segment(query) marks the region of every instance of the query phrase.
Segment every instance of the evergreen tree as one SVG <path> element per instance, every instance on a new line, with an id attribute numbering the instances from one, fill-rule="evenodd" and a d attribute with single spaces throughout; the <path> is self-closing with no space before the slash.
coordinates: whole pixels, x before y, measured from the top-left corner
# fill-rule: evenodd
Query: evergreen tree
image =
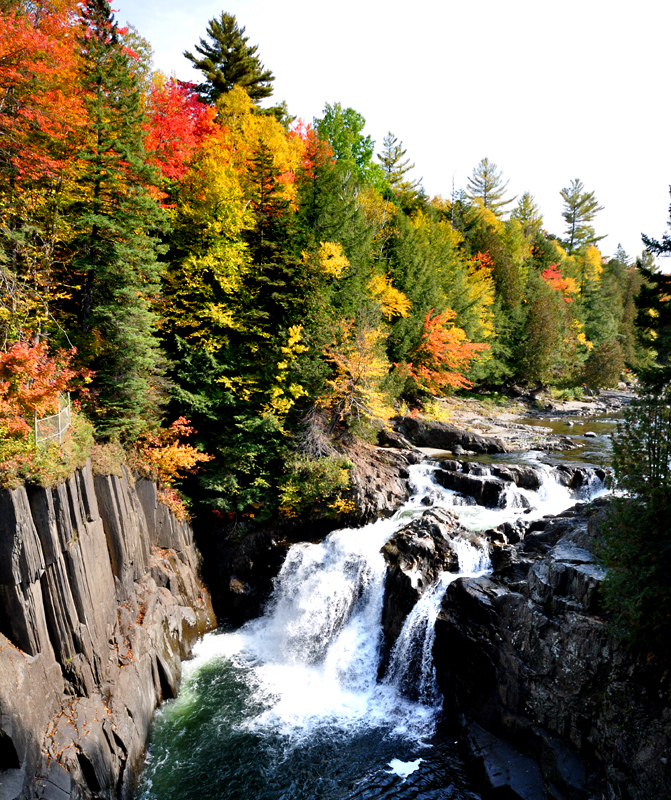
<path id="1" fill-rule="evenodd" d="M 497 170 L 497 165 L 485 156 L 474 170 L 467 183 L 467 197 L 474 201 L 480 200 L 484 207 L 501 216 L 506 206 L 515 201 L 516 197 L 505 199 L 505 195 L 509 181 L 503 182 L 501 172 Z"/>
<path id="2" fill-rule="evenodd" d="M 584 192 L 585 187 L 581 180 L 575 178 L 569 187 L 562 189 L 560 193 L 564 203 L 563 217 L 566 222 L 566 227 L 564 244 L 570 255 L 583 247 L 593 245 L 606 237 L 597 235 L 592 223 L 597 213 L 604 209 L 598 203 L 593 192 Z"/>
<path id="3" fill-rule="evenodd" d="M 534 240 L 541 229 L 543 224 L 543 217 L 532 195 L 528 192 L 524 192 L 521 196 L 517 205 L 510 214 L 512 218 L 520 222 L 525 237 L 530 240 Z"/>
<path id="4" fill-rule="evenodd" d="M 183 55 L 189 60 L 204 74 L 206 81 L 198 87 L 202 97 L 212 104 L 223 94 L 227 93 L 236 85 L 243 87 L 251 99 L 256 102 L 272 95 L 273 72 L 264 68 L 257 53 L 258 46 L 248 46 L 248 37 L 244 36 L 245 28 L 239 28 L 235 16 L 223 12 L 219 19 L 213 19 L 208 23 L 207 32 L 210 42 L 201 39 L 195 50 L 203 57 L 199 58 L 186 50 Z"/>
<path id="5" fill-rule="evenodd" d="M 84 64 L 81 82 L 89 117 L 89 135 L 80 154 L 81 166 L 78 181 L 78 196 L 70 211 L 75 221 L 73 268 L 80 276 L 81 288 L 76 298 L 80 332 L 71 334 L 83 361 L 95 371 L 94 392 L 99 432 L 134 438 L 158 413 L 161 357 L 154 337 L 155 317 L 151 305 L 158 292 L 160 276 L 158 232 L 165 226 L 165 216 L 149 189 L 156 175 L 146 162 L 143 127 L 144 111 L 132 57 L 122 45 L 120 31 L 106 0 L 87 0 L 81 11 L 83 28 L 81 38 Z"/>
<path id="6" fill-rule="evenodd" d="M 406 174 L 416 166 L 407 159 L 403 160 L 407 151 L 394 135 L 390 131 L 383 140 L 383 151 L 377 156 L 383 168 L 387 182 L 403 206 L 407 205 L 418 195 L 421 185 L 421 179 L 412 181 L 405 178 Z"/>

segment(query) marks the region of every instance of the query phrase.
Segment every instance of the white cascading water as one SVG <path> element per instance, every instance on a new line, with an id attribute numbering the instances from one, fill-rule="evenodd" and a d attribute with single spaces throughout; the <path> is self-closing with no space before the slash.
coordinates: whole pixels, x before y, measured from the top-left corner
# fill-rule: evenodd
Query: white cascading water
<path id="1" fill-rule="evenodd" d="M 298 544 L 292 547 L 275 582 L 273 597 L 264 615 L 234 633 L 207 636 L 196 648 L 196 657 L 187 667 L 192 670 L 213 657 L 224 656 L 251 669 L 257 684 L 256 696 L 267 709 L 246 723 L 252 730 L 269 730 L 295 738 L 308 737 L 315 726 L 332 725 L 341 729 L 392 724 L 394 730 L 423 738 L 431 733 L 439 702 L 432 662 L 434 625 L 446 587 L 457 577 L 478 575 L 490 569 L 487 553 L 462 539 L 458 543 L 460 573 L 444 573 L 436 584 L 425 591 L 408 618 L 391 655 L 385 680 L 378 682 L 385 569 L 381 548 L 397 530 L 432 504 L 451 508 L 468 528 L 478 531 L 518 517 L 526 510 L 527 520 L 560 511 L 575 503 L 569 491 L 555 480 L 550 467 L 544 468 L 543 484 L 538 493 L 516 488 L 507 489 L 506 507 L 493 509 L 461 504 L 456 494 L 437 485 L 432 478 L 435 466 L 425 463 L 410 468 L 413 496 L 392 519 L 381 520 L 361 528 L 335 531 L 319 544 Z"/>

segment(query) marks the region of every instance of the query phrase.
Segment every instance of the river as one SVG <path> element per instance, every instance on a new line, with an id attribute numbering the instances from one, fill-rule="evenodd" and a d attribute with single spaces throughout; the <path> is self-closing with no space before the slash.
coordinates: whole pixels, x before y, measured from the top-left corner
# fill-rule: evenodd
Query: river
<path id="1" fill-rule="evenodd" d="M 185 663 L 183 685 L 177 698 L 164 704 L 157 713 L 137 796 L 144 800 L 384 800 L 391 798 L 434 800 L 478 798 L 467 777 L 449 721 L 441 719 L 441 702 L 432 665 L 433 626 L 446 585 L 460 575 L 477 575 L 489 570 L 488 553 L 463 540 L 459 548 L 459 573 L 446 573 L 422 596 L 408 618 L 391 655 L 385 675 L 379 676 L 385 563 L 379 549 L 401 527 L 432 505 L 453 508 L 466 528 L 482 530 L 524 514 L 527 520 L 558 513 L 578 501 L 606 491 L 596 479 L 577 496 L 559 483 L 552 465 L 543 465 L 543 483 L 538 492 L 510 488 L 504 508 L 490 509 L 469 505 L 433 481 L 434 465 L 426 462 L 411 468 L 412 498 L 392 517 L 361 528 L 335 531 L 319 544 L 296 544 L 289 551 L 264 615 L 239 629 L 209 634 L 197 645 L 193 659 Z M 535 454 L 525 456 L 540 465 Z"/>

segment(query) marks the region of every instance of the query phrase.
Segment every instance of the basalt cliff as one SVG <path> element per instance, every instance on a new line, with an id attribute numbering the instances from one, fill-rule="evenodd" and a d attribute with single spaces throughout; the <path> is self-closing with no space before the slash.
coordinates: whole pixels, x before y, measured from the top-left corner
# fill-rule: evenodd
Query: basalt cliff
<path id="1" fill-rule="evenodd" d="M 0 491 L 0 799 L 5 800 L 100 798 L 130 798 L 142 762 L 151 719 L 159 702 L 176 695 L 182 663 L 198 636 L 216 625 L 209 598 L 198 578 L 198 559 L 189 525 L 176 519 L 158 500 L 155 484 L 146 480 L 133 480 L 129 474 L 94 476 L 89 464 L 68 481 L 52 488 L 28 487 Z"/>

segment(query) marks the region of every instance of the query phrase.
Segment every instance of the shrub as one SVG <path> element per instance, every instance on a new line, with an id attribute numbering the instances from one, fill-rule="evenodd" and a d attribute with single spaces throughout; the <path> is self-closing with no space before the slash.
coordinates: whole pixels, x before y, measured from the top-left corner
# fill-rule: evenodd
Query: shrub
<path id="1" fill-rule="evenodd" d="M 286 520 L 309 514 L 312 518 L 325 517 L 333 517 L 349 513 L 354 510 L 354 503 L 346 496 L 350 488 L 350 471 L 353 465 L 348 459 L 342 456 L 331 456 L 320 458 L 311 458 L 298 454 L 287 462 L 287 479 L 279 486 L 280 513 Z"/>

